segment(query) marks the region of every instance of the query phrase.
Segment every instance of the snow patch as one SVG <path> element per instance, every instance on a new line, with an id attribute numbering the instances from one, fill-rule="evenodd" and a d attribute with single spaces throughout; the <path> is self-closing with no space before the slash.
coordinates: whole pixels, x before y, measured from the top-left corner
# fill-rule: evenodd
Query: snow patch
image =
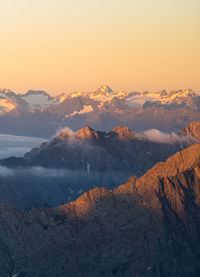
<path id="1" fill-rule="evenodd" d="M 82 110 L 78 111 L 74 111 L 74 112 L 70 114 L 65 116 L 65 118 L 71 117 L 80 114 L 78 115 L 83 114 L 84 114 L 92 112 L 94 110 L 92 106 L 90 105 L 84 105 L 84 108 Z"/>
<path id="2" fill-rule="evenodd" d="M 47 94 L 45 94 L 41 92 L 41 93 L 28 94 L 24 95 L 21 96 L 23 100 L 27 102 L 31 110 L 32 109 L 41 109 L 49 107 L 50 105 L 54 103 L 54 99 L 52 98 Z"/>
<path id="3" fill-rule="evenodd" d="M 191 97 L 192 97 L 196 96 L 194 92 L 191 90 L 183 90 L 178 91 L 172 91 L 168 93 L 163 94 L 161 90 L 161 92 L 153 93 L 148 92 L 144 95 L 140 93 L 137 95 L 131 95 L 126 98 L 126 103 L 133 107 L 136 106 L 141 106 L 147 101 L 153 102 L 156 101 L 161 103 L 162 104 L 168 104 L 175 103 L 180 104 L 183 102 L 184 98 L 185 100 Z"/>

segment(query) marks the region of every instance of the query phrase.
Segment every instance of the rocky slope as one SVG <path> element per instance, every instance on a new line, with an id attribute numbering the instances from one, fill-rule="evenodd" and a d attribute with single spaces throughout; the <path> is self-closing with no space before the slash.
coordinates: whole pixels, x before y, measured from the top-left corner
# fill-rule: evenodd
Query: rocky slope
<path id="1" fill-rule="evenodd" d="M 187 135 L 185 136 L 189 135 L 193 137 L 197 137 L 195 138 L 200 139 L 200 121 L 196 121 L 194 122 L 193 122 L 183 129 L 180 133 L 180 135 Z"/>
<path id="2" fill-rule="evenodd" d="M 74 202 L 52 209 L 33 210 L 29 212 L 22 212 L 15 209 L 5 202 L 0 202 L 0 250 L 1 254 L 0 269 L 0 276 L 44 277 L 79 276 L 153 276 L 179 276 L 199 276 L 200 264 L 200 239 L 199 234 L 200 218 L 199 214 L 200 202 L 200 145 L 193 145 L 169 158 L 166 162 L 157 164 L 139 179 L 133 176 L 124 184 L 112 191 L 96 188 L 84 194 Z"/>
<path id="3" fill-rule="evenodd" d="M 73 170 L 88 170 L 88 165 L 91 171 L 119 170 L 128 171 L 133 173 L 138 176 L 142 175 L 146 170 L 150 168 L 158 161 L 162 161 L 179 150 L 197 142 L 199 140 L 190 136 L 171 134 L 173 135 L 160 133 L 153 135 L 155 139 L 146 135 L 133 132 L 126 126 L 118 126 L 108 133 L 94 130 L 88 126 L 87 126 L 74 133 L 70 129 L 65 129 L 60 132 L 53 138 L 40 146 L 25 154 L 24 158 L 8 158 L 0 161 L 0 165 L 13 167 L 22 166 L 42 166 L 48 168 L 65 168 Z M 167 139 L 163 141 L 159 136 L 167 136 Z"/>
<path id="4" fill-rule="evenodd" d="M 139 177 L 159 161 L 164 161 L 171 155 L 193 144 L 198 142 L 198 140 L 189 136 L 172 134 L 164 134 L 154 131 L 143 134 L 134 133 L 128 128 L 124 126 L 120 126 L 107 133 L 93 130 L 89 127 L 85 127 L 74 133 L 68 129 L 64 129 L 53 138 L 40 146 L 27 153 L 21 158 L 17 158 L 13 157 L 1 160 L 0 165 L 0 200 L 7 200 L 16 207 L 27 210 L 33 208 L 50 207 L 54 207 L 75 199 L 82 193 L 97 186 L 101 187 L 114 188 L 127 180 L 133 173 Z M 4 174 L 1 174 L 2 170 Z"/>

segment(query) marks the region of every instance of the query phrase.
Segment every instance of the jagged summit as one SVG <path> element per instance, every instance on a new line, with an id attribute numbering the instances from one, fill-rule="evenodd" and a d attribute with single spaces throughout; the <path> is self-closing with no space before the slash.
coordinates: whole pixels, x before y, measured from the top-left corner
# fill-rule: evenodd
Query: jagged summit
<path id="1" fill-rule="evenodd" d="M 161 178 L 168 176 L 168 177 L 173 176 L 177 174 L 187 170 L 192 167 L 196 165 L 200 162 L 200 144 L 195 144 L 181 151 L 176 153 L 172 156 L 168 158 L 165 162 L 158 162 L 152 169 L 148 170 L 142 178 L 148 178 L 152 176 L 152 177 Z"/>
<path id="2" fill-rule="evenodd" d="M 119 126 L 115 128 L 111 131 L 118 134 L 118 138 L 124 140 L 131 139 L 136 137 L 136 133 L 132 132 L 127 126 Z"/>
<path id="3" fill-rule="evenodd" d="M 92 127 L 87 126 L 79 130 L 75 133 L 75 137 L 77 138 L 84 139 L 89 139 L 89 140 L 93 139 L 97 139 L 99 138 L 98 133 L 91 128 Z"/>
<path id="4" fill-rule="evenodd" d="M 191 123 L 181 131 L 180 130 L 180 135 L 188 135 L 198 138 L 196 139 L 200 139 L 200 121 L 198 120 L 196 121 Z"/>
<path id="5" fill-rule="evenodd" d="M 13 93 L 13 91 L 9 89 L 4 88 L 0 88 L 0 93 L 3 93 L 1 92 L 6 93 Z"/>
<path id="6" fill-rule="evenodd" d="M 181 93 L 186 96 L 195 97 L 198 95 L 191 89 L 185 89 L 187 90 L 182 90 L 184 91 L 180 90 L 180 94 Z"/>
<path id="7" fill-rule="evenodd" d="M 0 251 L 1 257 L 0 276 L 67 276 L 72 277 L 80 275 L 84 277 L 93 276 L 103 276 L 108 277 L 122 276 L 126 277 L 133 276 L 199 276 L 199 256 L 200 250 L 199 233 L 200 219 L 199 215 L 200 203 L 200 145 L 194 145 L 172 156 L 164 163 L 160 163 L 155 166 L 142 177 L 138 179 L 131 177 L 129 181 L 112 191 L 105 188 L 95 188 L 86 192 L 74 201 L 55 208 L 41 209 L 34 209 L 28 212 L 23 212 L 16 209 L 4 202 L 0 202 Z M 39 194 L 38 200 L 45 192 L 49 192 L 50 186 Z M 52 194 L 55 199 L 57 183 Z M 26 198 L 30 195 L 30 190 L 27 190 Z M 83 129 L 91 131 L 91 128 L 87 127 Z M 37 191 L 34 186 L 34 196 Z M 60 191 L 62 195 L 64 186 Z M 26 189 L 25 185 L 22 192 Z M 14 195 L 16 199 L 16 190 Z"/>
<path id="8" fill-rule="evenodd" d="M 94 94 L 99 94 L 108 95 L 112 93 L 114 91 L 107 85 L 103 85 L 99 87 L 94 89 L 92 92 Z"/>
<path id="9" fill-rule="evenodd" d="M 112 131 L 108 133 L 97 131 L 96 131 L 89 126 L 84 126 L 86 127 L 82 128 L 76 132 L 75 133 L 71 130 L 69 128 L 65 128 L 59 132 L 58 133 L 56 136 L 59 137 L 65 137 L 65 138 L 69 137 L 73 137 L 85 140 L 102 139 L 112 138 L 113 137 L 113 133 L 119 140 L 129 140 L 133 139 L 137 137 L 137 134 L 133 132 L 126 126 L 121 126 L 115 127 Z"/>
<path id="10" fill-rule="evenodd" d="M 164 162 L 158 162 L 154 167 L 149 170 L 141 177 L 137 179 L 135 176 L 130 177 L 127 182 L 121 185 L 112 191 L 105 188 L 101 188 L 101 189 L 97 187 L 87 192 L 86 192 L 74 201 L 59 207 L 59 209 L 71 212 L 72 206 L 76 210 L 75 214 L 79 216 L 87 215 L 94 209 L 96 204 L 104 199 L 113 197 L 115 195 L 122 195 L 128 193 L 133 193 L 138 192 L 143 198 L 143 193 L 148 194 L 153 198 L 155 197 L 155 193 L 162 182 L 165 178 L 170 179 L 177 178 L 179 174 L 189 171 L 193 171 L 197 167 L 199 171 L 200 159 L 200 145 L 196 144 L 189 147 L 177 153 L 170 157 Z M 175 193 L 176 189 L 175 187 L 170 193 Z M 174 186 L 170 183 L 170 189 Z M 156 203 L 152 203 L 153 206 Z"/>
<path id="11" fill-rule="evenodd" d="M 46 95 L 50 96 L 49 95 L 46 91 L 42 90 L 33 90 L 31 89 L 29 90 L 24 94 L 21 95 L 36 95 L 41 94 Z"/>
<path id="12" fill-rule="evenodd" d="M 28 103 L 29 108 L 34 110 L 38 110 L 49 107 L 51 105 L 54 103 L 54 99 L 46 92 L 42 90 L 29 90 L 27 93 L 23 94 L 20 95 L 22 99 Z"/>

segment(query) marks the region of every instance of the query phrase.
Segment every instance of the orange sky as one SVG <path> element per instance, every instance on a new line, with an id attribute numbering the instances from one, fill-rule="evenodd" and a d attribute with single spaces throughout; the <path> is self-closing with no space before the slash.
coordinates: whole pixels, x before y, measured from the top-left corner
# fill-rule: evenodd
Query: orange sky
<path id="1" fill-rule="evenodd" d="M 58 93 L 92 89 L 103 84 L 109 84 L 113 89 L 136 90 L 183 89 L 191 88 L 200 93 L 200 0 L 194 0 L 80 0 L 8 0 L 1 2 L 0 15 L 0 33 L 1 37 L 0 50 L 0 87 L 9 88 L 19 93 L 25 92 L 29 89 L 43 89 L 54 95 Z"/>

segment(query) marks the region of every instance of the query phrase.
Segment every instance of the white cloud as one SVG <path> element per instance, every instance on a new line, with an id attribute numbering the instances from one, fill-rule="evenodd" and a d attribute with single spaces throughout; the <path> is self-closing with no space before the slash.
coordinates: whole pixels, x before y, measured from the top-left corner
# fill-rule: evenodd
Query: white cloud
<path id="1" fill-rule="evenodd" d="M 165 133 L 160 131 L 157 129 L 151 129 L 144 132 L 144 138 L 148 139 L 149 140 L 154 142 L 165 143 L 179 143 L 184 142 L 188 143 L 195 142 L 199 142 L 196 138 L 189 136 L 185 136 L 177 135 L 177 134 L 173 132 L 169 133 Z"/>

